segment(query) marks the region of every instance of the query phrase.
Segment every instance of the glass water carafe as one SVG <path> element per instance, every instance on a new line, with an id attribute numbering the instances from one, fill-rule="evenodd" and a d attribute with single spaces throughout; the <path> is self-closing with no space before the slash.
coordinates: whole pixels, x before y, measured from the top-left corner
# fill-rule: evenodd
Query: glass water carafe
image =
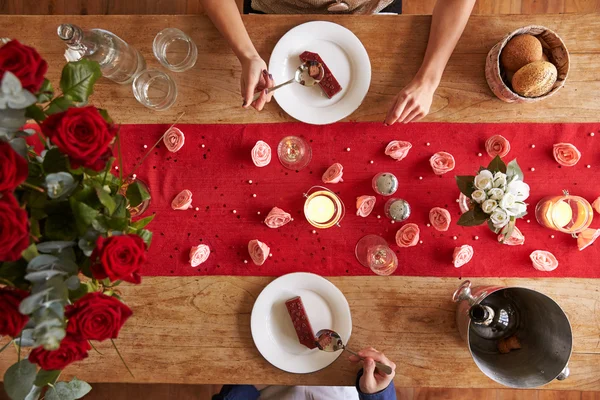
<path id="1" fill-rule="evenodd" d="M 83 30 L 78 26 L 70 24 L 61 24 L 58 28 L 57 34 L 65 43 L 68 47 L 69 61 L 74 61 L 81 58 L 85 58 L 99 63 L 103 76 L 119 84 L 129 84 L 137 74 L 145 69 L 146 65 L 144 59 L 136 49 L 111 32 L 100 29 L 95 29 Z"/>

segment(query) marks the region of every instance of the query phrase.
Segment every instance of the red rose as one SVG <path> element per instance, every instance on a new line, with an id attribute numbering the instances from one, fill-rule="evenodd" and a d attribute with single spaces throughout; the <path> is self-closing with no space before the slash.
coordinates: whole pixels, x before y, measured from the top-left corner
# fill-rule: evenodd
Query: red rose
<path id="1" fill-rule="evenodd" d="M 20 333 L 27 322 L 29 318 L 19 312 L 19 305 L 23 299 L 29 296 L 28 292 L 18 289 L 8 287 L 0 288 L 0 310 L 3 310 L 0 314 L 0 336 L 18 337 Z"/>
<path id="2" fill-rule="evenodd" d="M 87 294 L 72 305 L 68 306 L 65 311 L 65 315 L 68 319 L 67 332 L 87 340 L 96 340 L 100 341 L 117 338 L 119 331 L 126 321 L 132 314 L 130 308 L 118 299 L 96 292 Z"/>
<path id="3" fill-rule="evenodd" d="M 26 211 L 20 208 L 19 205 L 13 195 L 9 193 L 0 194 L 0 261 L 16 261 L 21 258 L 21 254 L 29 245 L 29 225 Z"/>
<path id="4" fill-rule="evenodd" d="M 112 281 L 121 280 L 136 284 L 141 283 L 141 278 L 139 274 L 142 264 L 146 261 L 146 246 L 143 240 L 139 236 L 132 234 L 113 236 L 108 238 L 100 237 L 97 239 L 96 246 L 91 257 L 93 264 L 91 268 L 93 275 L 96 279 L 103 279 L 108 278 Z"/>
<path id="5" fill-rule="evenodd" d="M 28 177 L 28 165 L 26 160 L 21 155 L 17 154 L 7 142 L 0 141 L 0 171 L 3 171 L 0 175 L 0 192 L 7 191 L 12 191 Z"/>
<path id="6" fill-rule="evenodd" d="M 38 92 L 44 80 L 44 76 L 48 69 L 48 65 L 46 61 L 42 59 L 38 52 L 34 48 L 23 45 L 16 40 L 12 40 L 0 48 L 0 79 L 2 79 L 6 71 L 12 72 L 21 82 L 22 87 L 34 94 Z"/>
<path id="7" fill-rule="evenodd" d="M 116 134 L 116 127 L 106 122 L 96 108 L 91 106 L 80 108 L 73 107 L 64 112 L 49 116 L 42 124 L 41 128 L 45 136 L 49 137 L 54 144 L 64 153 L 68 155 L 73 168 L 84 167 L 99 171 L 104 168 L 108 159 L 113 155 L 109 147 Z"/>
<path id="8" fill-rule="evenodd" d="M 59 348 L 55 350 L 45 350 L 42 346 L 33 349 L 29 355 L 29 361 L 38 365 L 43 369 L 47 371 L 54 370 L 62 370 L 71 363 L 85 359 L 88 355 L 88 351 L 91 349 L 91 345 L 85 340 L 68 335 L 61 341 Z"/>

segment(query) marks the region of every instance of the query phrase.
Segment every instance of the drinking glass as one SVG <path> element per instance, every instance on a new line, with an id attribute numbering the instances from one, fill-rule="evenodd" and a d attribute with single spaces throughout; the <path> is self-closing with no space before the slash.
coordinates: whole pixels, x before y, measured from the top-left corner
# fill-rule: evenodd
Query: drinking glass
<path id="1" fill-rule="evenodd" d="M 312 158 L 312 150 L 308 143 L 302 138 L 294 136 L 288 136 L 283 138 L 278 145 L 277 152 L 279 160 L 284 167 L 293 170 L 301 170 L 309 164 Z"/>
<path id="2" fill-rule="evenodd" d="M 564 195 L 560 196 L 549 196 L 542 199 L 536 206 L 535 212 L 536 218 L 539 224 L 550 229 L 570 234 L 576 234 L 582 232 L 590 226 L 593 218 L 593 209 L 589 202 L 582 197 L 570 195 L 565 191 Z"/>
<path id="3" fill-rule="evenodd" d="M 398 268 L 398 260 L 396 255 L 391 249 L 383 238 L 377 235 L 367 235 L 360 239 L 355 248 L 355 255 L 359 262 L 364 266 L 371 269 L 375 274 L 385 276 L 390 275 Z"/>
<path id="4" fill-rule="evenodd" d="M 177 96 L 177 87 L 171 76 L 164 72 L 152 69 L 148 69 L 141 72 L 135 77 L 132 84 L 134 96 L 140 103 L 149 108 L 159 111 L 165 110 L 169 108 L 175 103 Z"/>
<path id="5" fill-rule="evenodd" d="M 195 44 L 190 37 L 180 30 L 175 28 L 166 28 L 157 34 L 153 42 L 153 51 L 155 56 L 164 67 L 175 72 L 182 72 L 191 68 L 196 64 L 198 52 Z"/>

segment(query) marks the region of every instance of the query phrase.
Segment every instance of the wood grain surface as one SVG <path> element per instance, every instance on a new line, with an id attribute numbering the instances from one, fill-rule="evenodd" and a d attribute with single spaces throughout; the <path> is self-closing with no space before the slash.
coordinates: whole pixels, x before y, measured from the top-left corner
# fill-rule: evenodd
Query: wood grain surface
<path id="1" fill-rule="evenodd" d="M 201 383 L 205 384 L 234 383 L 301 385 L 353 385 L 358 367 L 348 362 L 344 355 L 323 371 L 305 375 L 291 374 L 278 370 L 263 359 L 253 344 L 250 329 L 250 316 L 255 299 L 272 278 L 262 277 L 146 277 L 140 286 L 124 285 L 120 291 L 135 313 L 122 330 L 117 344 L 136 377 L 128 375 L 109 343 L 101 343 L 97 348 L 103 355 L 91 352 L 88 359 L 65 371 L 64 377 L 73 376 L 93 382 Z M 460 281 L 453 278 L 372 277 L 339 277 L 330 279 L 346 296 L 352 312 L 353 332 L 348 346 L 357 349 L 372 345 L 382 351 L 399 366 L 395 381 L 397 387 L 501 388 L 478 370 L 457 332 L 455 324 L 455 307 L 450 298 Z M 568 279 L 499 279 L 473 279 L 474 284 L 497 284 L 529 287 L 542 291 L 559 302 L 566 312 L 573 326 L 574 348 L 570 363 L 571 375 L 566 381 L 550 383 L 545 389 L 568 390 L 600 390 L 600 287 L 596 280 Z M 0 370 L 5 370 L 17 357 L 13 348 L 0 354 Z"/>
<path id="2" fill-rule="evenodd" d="M 600 69 L 597 62 L 600 49 L 600 17 L 591 15 L 473 16 L 449 63 L 440 86 L 436 92 L 428 121 L 487 122 L 535 121 L 539 122 L 596 121 L 600 112 Z M 92 99 L 95 104 L 110 110 L 112 116 L 118 123 L 171 123 L 182 110 L 186 112 L 181 123 L 262 123 L 292 120 L 272 101 L 262 113 L 243 109 L 239 87 L 240 68 L 239 63 L 209 20 L 202 16 L 71 16 L 59 20 L 51 16 L 0 16 L 0 26 L 12 28 L 1 34 L 17 37 L 23 42 L 38 48 L 51 65 L 49 76 L 56 84 L 63 64 L 64 45 L 56 38 L 56 26 L 65 20 L 86 27 L 100 27 L 113 31 L 140 50 L 151 67 L 159 67 L 150 49 L 154 35 L 166 26 L 178 27 L 190 34 L 197 44 L 199 51 L 197 67 L 183 73 L 172 73 L 180 91 L 176 104 L 168 111 L 154 112 L 145 108 L 134 99 L 130 86 L 118 85 L 103 79 L 96 85 L 96 92 Z M 382 121 L 395 96 L 417 71 L 425 49 L 430 21 L 429 16 L 338 16 L 334 17 L 296 16 L 261 16 L 243 16 L 249 32 L 258 50 L 266 61 L 279 38 L 295 25 L 315 19 L 334 21 L 351 29 L 362 41 L 370 56 L 373 71 L 370 90 L 363 104 L 347 120 Z M 528 24 L 541 24 L 555 30 L 564 40 L 571 53 L 572 68 L 564 88 L 551 98 L 535 104 L 507 104 L 494 97 L 484 78 L 485 57 L 490 48 L 508 32 Z"/>

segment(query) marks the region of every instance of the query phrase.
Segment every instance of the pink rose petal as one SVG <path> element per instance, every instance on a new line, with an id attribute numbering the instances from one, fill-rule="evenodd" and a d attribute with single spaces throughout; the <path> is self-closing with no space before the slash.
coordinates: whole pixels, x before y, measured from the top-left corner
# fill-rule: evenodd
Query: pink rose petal
<path id="1" fill-rule="evenodd" d="M 399 161 L 405 158 L 412 147 L 411 143 L 406 141 L 402 141 L 394 140 L 387 145 L 385 150 L 385 154 L 398 161 Z"/>
<path id="2" fill-rule="evenodd" d="M 552 271 L 558 267 L 558 262 L 555 256 L 551 253 L 547 251 L 540 250 L 536 250 L 530 254 L 530 258 L 532 261 L 533 266 L 536 270 L 547 272 Z"/>
<path id="3" fill-rule="evenodd" d="M 419 242 L 420 230 L 417 224 L 412 223 L 408 223 L 400 228 L 397 232 L 395 236 L 396 244 L 400 247 L 410 247 L 414 246 Z"/>
<path id="4" fill-rule="evenodd" d="M 252 150 L 251 154 L 254 164 L 258 167 L 265 167 L 270 163 L 271 159 L 271 148 L 266 142 L 258 140 Z"/>
<path id="5" fill-rule="evenodd" d="M 577 244 L 580 251 L 584 250 L 584 249 L 593 244 L 598 237 L 600 237 L 600 229 L 587 229 L 577 235 Z"/>
<path id="6" fill-rule="evenodd" d="M 322 177 L 322 181 L 327 184 L 328 183 L 336 183 L 343 182 L 342 175 L 343 177 L 343 166 L 339 163 L 335 163 L 328 168 L 325 172 Z"/>
<path id="7" fill-rule="evenodd" d="M 449 153 L 445 152 L 436 152 L 430 159 L 430 164 L 433 170 L 436 175 L 442 175 L 454 169 L 455 165 L 455 161 L 453 156 Z"/>
<path id="8" fill-rule="evenodd" d="M 201 264 L 205 262 L 208 258 L 210 254 L 210 250 L 208 246 L 204 244 L 200 244 L 200 245 L 192 247 L 189 254 L 189 261 L 192 267 L 196 267 Z"/>
<path id="9" fill-rule="evenodd" d="M 565 166 L 573 166 L 577 164 L 581 157 L 580 151 L 573 145 L 569 143 L 558 143 L 553 145 L 553 154 L 555 159 L 560 165 Z"/>
<path id="10" fill-rule="evenodd" d="M 467 196 L 462 193 L 460 193 L 458 201 L 459 207 L 462 214 L 470 210 L 471 200 Z"/>
<path id="11" fill-rule="evenodd" d="M 264 243 L 257 240 L 251 240 L 248 244 L 248 251 L 251 258 L 254 263 L 259 266 L 263 265 L 268 257 L 270 252 L 270 248 Z"/>
<path id="12" fill-rule="evenodd" d="M 369 196 L 365 195 L 357 198 L 356 202 L 357 212 L 357 216 L 366 217 L 371 213 L 374 207 L 377 199 L 373 196 Z"/>
<path id="13" fill-rule="evenodd" d="M 267 216 L 264 221 L 266 225 L 270 228 L 279 228 L 285 225 L 291 221 L 291 215 L 278 207 L 274 207 Z"/>
<path id="14" fill-rule="evenodd" d="M 472 259 L 474 252 L 472 246 L 468 245 L 463 245 L 460 247 L 455 247 L 453 254 L 453 263 L 455 268 L 459 268 L 466 264 Z"/>
<path id="15" fill-rule="evenodd" d="M 504 235 L 499 233 L 498 237 L 498 241 L 506 245 L 516 246 L 517 245 L 523 245 L 525 241 L 525 238 L 521 231 L 515 226 L 512 232 L 511 236 L 504 240 Z"/>
<path id="16" fill-rule="evenodd" d="M 502 158 L 508 154 L 511 148 L 510 143 L 506 138 L 500 135 L 494 135 L 487 139 L 485 143 L 485 147 L 486 151 L 490 157 L 494 157 L 497 155 Z"/>
<path id="17" fill-rule="evenodd" d="M 451 216 L 448 210 L 440 207 L 435 207 L 430 210 L 429 215 L 429 219 L 431 224 L 436 230 L 441 231 L 447 231 L 450 225 L 451 220 Z"/>
<path id="18" fill-rule="evenodd" d="M 181 130 L 175 127 L 171 127 L 165 134 L 163 137 L 164 144 L 168 151 L 172 152 L 176 152 L 182 148 L 184 144 L 185 140 L 185 136 Z"/>
<path id="19" fill-rule="evenodd" d="M 185 189 L 176 196 L 172 202 L 171 206 L 173 210 L 186 210 L 193 206 L 191 205 L 192 201 L 192 191 Z"/>
<path id="20" fill-rule="evenodd" d="M 593 201 L 592 206 L 597 213 L 600 213 L 600 197 L 597 198 L 597 199 Z"/>

